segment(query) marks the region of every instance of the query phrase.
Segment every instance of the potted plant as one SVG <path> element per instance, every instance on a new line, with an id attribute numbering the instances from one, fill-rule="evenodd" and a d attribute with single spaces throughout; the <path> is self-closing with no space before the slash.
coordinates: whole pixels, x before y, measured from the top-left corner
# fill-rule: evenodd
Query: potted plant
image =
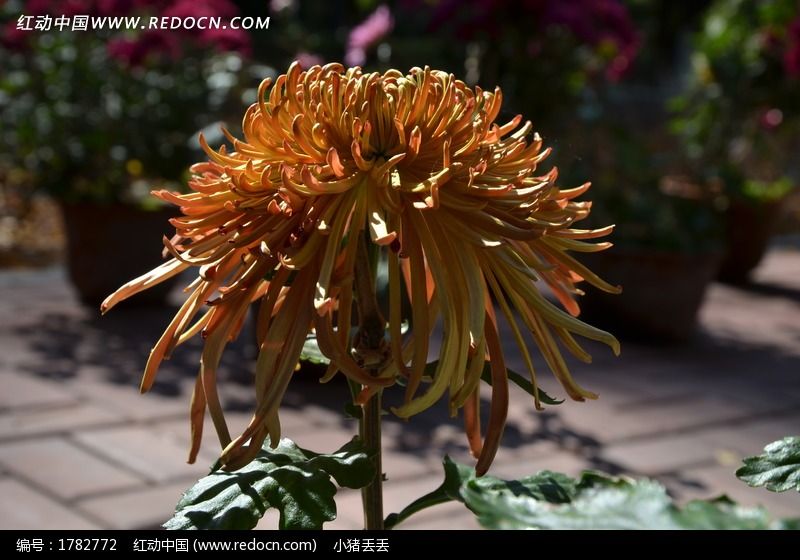
<path id="1" fill-rule="evenodd" d="M 720 280 L 743 283 L 764 254 L 783 201 L 797 184 L 798 166 L 795 155 L 800 144 L 800 10 L 796 0 L 766 0 L 757 3 L 738 0 L 719 0 L 713 3 L 694 42 L 690 78 L 687 91 L 675 100 L 676 117 L 673 128 L 680 134 L 685 154 L 697 180 L 719 185 L 720 205 L 726 208 L 727 250 L 720 271 Z"/>
<path id="2" fill-rule="evenodd" d="M 607 82 L 581 101 L 574 110 L 575 118 L 565 121 L 559 134 L 561 141 L 556 156 L 565 170 L 565 180 L 575 184 L 583 176 L 592 176 L 594 197 L 590 219 L 594 225 L 615 224 L 610 250 L 585 255 L 587 265 L 609 282 L 623 287 L 620 295 L 610 298 L 589 287 L 579 301 L 583 316 L 625 336 L 652 342 L 673 342 L 687 340 L 694 331 L 706 289 L 716 273 L 720 254 L 720 222 L 718 213 L 707 195 L 708 187 L 671 179 L 680 170 L 675 137 L 670 132 L 666 102 L 672 96 L 680 66 L 675 53 L 680 40 L 680 28 L 674 24 L 696 16 L 694 9 L 673 3 L 658 3 L 651 6 L 635 5 L 633 15 L 639 40 L 638 57 L 623 80 Z"/>
<path id="3" fill-rule="evenodd" d="M 787 176 L 783 176 L 776 180 L 766 181 L 746 178 L 734 173 L 728 175 L 724 183 L 727 187 L 726 192 L 730 194 L 722 201 L 726 205 L 725 220 L 725 253 L 721 263 L 718 278 L 726 283 L 743 284 L 747 282 L 752 271 L 758 266 L 766 252 L 770 240 L 778 224 L 785 200 L 794 187 L 793 181 Z"/>
<path id="4" fill-rule="evenodd" d="M 167 231 L 165 220 L 175 214 L 149 197 L 150 190 L 181 184 L 196 150 L 194 138 L 200 127 L 223 117 L 228 103 L 240 93 L 243 61 L 249 47 L 247 33 L 233 30 L 87 30 L 20 30 L 19 15 L 35 18 L 82 15 L 97 16 L 157 16 L 216 15 L 228 19 L 237 9 L 229 2 L 177 1 L 157 5 L 152 2 L 102 2 L 87 0 L 70 3 L 68 9 L 56 2 L 7 2 L 3 8 L 2 59 L 6 67 L 0 87 L 0 150 L 7 166 L 28 171 L 38 187 L 60 201 L 67 235 L 69 274 L 82 302 L 94 306 L 135 272 L 158 263 L 159 256 L 129 237 L 130 230 L 157 242 Z M 169 286 L 152 294 L 150 301 L 162 301 Z"/>
<path id="5" fill-rule="evenodd" d="M 411 65 L 423 55 L 429 60 L 431 53 L 455 73 L 465 68 L 464 81 L 469 84 L 478 82 L 497 83 L 502 87 L 508 107 L 506 121 L 517 113 L 532 115 L 533 128 L 544 137 L 561 138 L 565 123 L 575 119 L 577 106 L 606 84 L 618 82 L 625 77 L 638 53 L 640 38 L 626 3 L 620 0 L 575 0 L 571 2 L 548 0 L 537 2 L 504 2 L 508 9 L 498 9 L 494 3 L 477 0 L 439 0 L 435 1 L 411 0 L 400 3 L 395 13 L 396 26 L 391 36 L 385 40 L 389 49 L 373 48 L 367 51 L 367 61 L 388 64 Z M 382 59 L 382 53 L 391 53 L 391 59 Z M 420 37 L 419 29 L 424 29 L 428 32 Z"/>
<path id="6" fill-rule="evenodd" d="M 607 251 L 585 255 L 587 265 L 610 283 L 622 286 L 624 292 L 612 299 L 597 290 L 587 289 L 580 302 L 584 315 L 604 327 L 616 329 L 621 335 L 650 342 L 679 342 L 687 340 L 695 330 L 698 315 L 707 287 L 716 275 L 720 258 L 720 221 L 718 213 L 694 185 L 682 185 L 680 189 L 670 188 L 669 167 L 660 157 L 668 145 L 665 131 L 654 124 L 649 142 L 642 141 L 639 136 L 624 128 L 611 130 L 601 125 L 593 128 L 591 136 L 601 154 L 595 153 L 588 162 L 599 170 L 592 210 L 593 219 L 616 224 L 613 239 L 614 246 Z"/>

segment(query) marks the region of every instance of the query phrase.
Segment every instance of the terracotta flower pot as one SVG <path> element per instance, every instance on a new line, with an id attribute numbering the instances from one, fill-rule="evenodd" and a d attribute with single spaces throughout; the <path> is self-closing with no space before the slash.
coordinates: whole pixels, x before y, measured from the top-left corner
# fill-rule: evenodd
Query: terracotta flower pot
<path id="1" fill-rule="evenodd" d="M 582 311 L 582 318 L 595 325 L 609 329 L 616 334 L 650 342 L 678 342 L 687 340 L 695 330 L 698 312 L 708 285 L 714 278 L 719 264 L 719 254 L 690 254 L 637 250 L 623 250 L 615 247 L 608 251 L 586 255 L 581 259 L 592 270 L 611 283 L 622 285 L 624 293 L 617 295 L 607 294 L 591 287 L 584 288 L 587 294 L 579 300 Z"/>
<path id="2" fill-rule="evenodd" d="M 726 252 L 719 269 L 718 280 L 733 284 L 742 284 L 747 282 L 752 271 L 758 266 L 764 255 L 776 226 L 782 205 L 782 200 L 761 203 L 749 202 L 733 199 L 726 213 Z"/>
<path id="3" fill-rule="evenodd" d="M 143 274 L 163 262 L 161 255 L 162 237 L 171 233 L 172 228 L 167 220 L 176 215 L 175 210 L 169 208 L 149 211 L 127 204 L 61 203 L 67 239 L 67 265 L 70 278 L 82 303 L 95 308 L 111 293 L 126 282 Z M 162 305 L 174 283 L 168 281 L 133 297 L 130 301 L 135 305 Z"/>

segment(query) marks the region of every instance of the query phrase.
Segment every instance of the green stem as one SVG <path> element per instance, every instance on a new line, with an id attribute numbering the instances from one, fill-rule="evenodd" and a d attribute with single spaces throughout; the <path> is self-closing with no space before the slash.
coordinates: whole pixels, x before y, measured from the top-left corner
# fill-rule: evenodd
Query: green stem
<path id="1" fill-rule="evenodd" d="M 364 525 L 366 530 L 384 530 L 382 481 L 383 483 L 381 440 L 381 393 L 377 392 L 363 408 L 363 414 L 360 423 L 360 435 L 367 449 L 375 451 L 373 460 L 375 468 L 375 477 L 371 483 L 362 489 L 362 503 L 364 515 Z"/>
<path id="2" fill-rule="evenodd" d="M 373 375 L 377 375 L 382 364 L 386 357 L 384 340 L 385 332 L 385 322 L 377 302 L 373 270 L 365 238 L 360 236 L 355 267 L 355 279 L 356 299 L 359 315 L 359 330 L 354 346 L 355 355 L 368 367 Z M 371 483 L 362 489 L 362 503 L 364 515 L 364 525 L 366 530 L 384 530 L 383 505 L 383 484 L 381 425 L 381 392 L 377 391 L 363 407 L 362 415 L 359 425 L 360 437 L 367 449 L 372 450 L 375 469 L 375 476 Z"/>

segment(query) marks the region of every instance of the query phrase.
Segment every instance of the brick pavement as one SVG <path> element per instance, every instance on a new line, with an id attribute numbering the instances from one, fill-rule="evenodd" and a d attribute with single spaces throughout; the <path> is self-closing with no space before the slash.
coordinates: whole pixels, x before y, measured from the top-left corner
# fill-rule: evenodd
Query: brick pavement
<path id="1" fill-rule="evenodd" d="M 140 397 L 135 386 L 148 352 L 170 315 L 170 310 L 123 308 L 102 319 L 77 305 L 60 268 L 35 271 L 1 271 L 0 312 L 0 465 L 0 528 L 153 528 L 167 518 L 181 491 L 201 475 L 214 456 L 213 434 L 207 432 L 199 464 L 185 465 L 187 445 L 186 409 L 197 358 L 197 344 L 181 350 L 165 366 L 152 394 Z M 535 414 L 527 395 L 513 391 L 509 426 L 492 472 L 510 479 L 545 468 L 575 475 L 587 467 L 660 478 L 679 500 L 728 493 L 747 505 L 763 504 L 776 515 L 800 515 L 800 498 L 795 494 L 777 495 L 741 485 L 732 474 L 743 456 L 758 453 L 765 443 L 800 430 L 800 251 L 784 248 L 771 251 L 750 290 L 713 285 L 701 314 L 702 329 L 687 346 L 649 347 L 624 342 L 622 356 L 615 360 L 604 348 L 596 348 L 594 365 L 574 364 L 575 374 L 582 384 L 602 394 L 599 402 L 569 403 Z M 441 457 L 445 452 L 459 460 L 468 460 L 460 425 L 440 407 L 404 423 L 387 419 L 385 451 L 387 513 L 439 485 Z M 347 392 L 341 384 L 319 385 L 310 379 L 295 380 L 281 415 L 284 432 L 306 448 L 331 451 L 352 436 L 355 426 L 338 412 Z M 237 342 L 222 362 L 223 394 L 234 430 L 245 424 L 252 402 L 249 380 L 252 350 Z M 408 521 L 407 528 L 474 528 L 478 526 L 463 507 L 453 504 L 434 508 Z M 339 502 L 339 517 L 332 527 L 357 528 L 360 523 L 358 492 L 344 491 Z M 271 513 L 258 526 L 275 527 L 276 516 Z M 556 395 L 564 394 L 548 379 L 544 388 Z"/>

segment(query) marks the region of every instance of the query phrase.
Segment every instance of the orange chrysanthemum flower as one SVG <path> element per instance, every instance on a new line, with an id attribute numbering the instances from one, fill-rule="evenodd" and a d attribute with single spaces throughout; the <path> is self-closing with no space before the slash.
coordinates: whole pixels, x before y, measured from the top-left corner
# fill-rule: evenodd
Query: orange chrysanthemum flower
<path id="1" fill-rule="evenodd" d="M 364 387 L 357 400 L 363 405 L 375 392 L 406 378 L 405 402 L 393 412 L 405 418 L 426 409 L 448 393 L 452 413 L 464 406 L 470 446 L 478 459 L 477 471 L 485 472 L 494 457 L 505 422 L 508 396 L 508 378 L 498 334 L 497 307 L 507 322 L 536 387 L 534 368 L 519 322 L 528 329 L 548 365 L 573 400 L 597 397 L 576 384 L 568 371 L 556 341 L 580 359 L 590 359 L 573 337 L 574 333 L 619 348 L 615 338 L 576 319 L 575 283 L 583 279 L 606 291 L 615 291 L 567 253 L 604 250 L 609 243 L 587 244 L 584 240 L 607 235 L 612 227 L 596 230 L 574 229 L 573 224 L 588 215 L 591 203 L 575 201 L 590 185 L 564 191 L 555 186 L 556 169 L 537 176 L 537 167 L 550 151 L 541 149 L 541 140 L 519 116 L 501 127 L 494 123 L 501 107 L 502 93 L 471 89 L 448 73 L 415 67 L 406 75 L 393 69 L 381 75 L 334 64 L 302 71 L 296 63 L 273 83 L 266 79 L 243 120 L 244 142 L 227 134 L 234 150 L 212 150 L 200 136 L 210 161 L 193 166 L 189 195 L 158 191 L 155 195 L 180 207 L 184 215 L 172 220 L 177 234 L 164 242 L 173 259 L 121 288 L 104 302 L 103 310 L 190 267 L 199 267 L 199 275 L 187 289 L 189 296 L 152 351 L 141 385 L 143 392 L 151 387 L 160 362 L 184 341 L 202 332 L 204 348 L 191 408 L 193 440 L 190 461 L 197 455 L 205 410 L 209 410 L 222 445 L 221 464 L 232 470 L 254 458 L 267 436 L 277 445 L 280 429 L 277 413 L 307 336 L 314 329 L 322 352 L 332 360 L 325 380 L 339 371 Z M 220 356 L 228 341 L 237 336 L 251 303 L 258 303 L 257 334 L 260 351 L 256 367 L 257 410 L 245 431 L 233 440 L 226 426 L 215 383 Z M 387 261 L 389 281 L 388 339 L 382 340 L 385 324 L 381 318 L 376 355 L 362 353 L 350 335 L 359 250 L 367 231 Z M 483 442 L 477 413 L 479 381 L 486 359 L 491 362 L 492 400 L 489 422 Z M 432 374 L 426 373 L 430 335 L 439 318 L 443 326 L 438 365 Z M 536 283 L 545 281 L 567 312 L 544 298 Z M 410 300 L 410 333 L 401 334 L 403 298 Z"/>

